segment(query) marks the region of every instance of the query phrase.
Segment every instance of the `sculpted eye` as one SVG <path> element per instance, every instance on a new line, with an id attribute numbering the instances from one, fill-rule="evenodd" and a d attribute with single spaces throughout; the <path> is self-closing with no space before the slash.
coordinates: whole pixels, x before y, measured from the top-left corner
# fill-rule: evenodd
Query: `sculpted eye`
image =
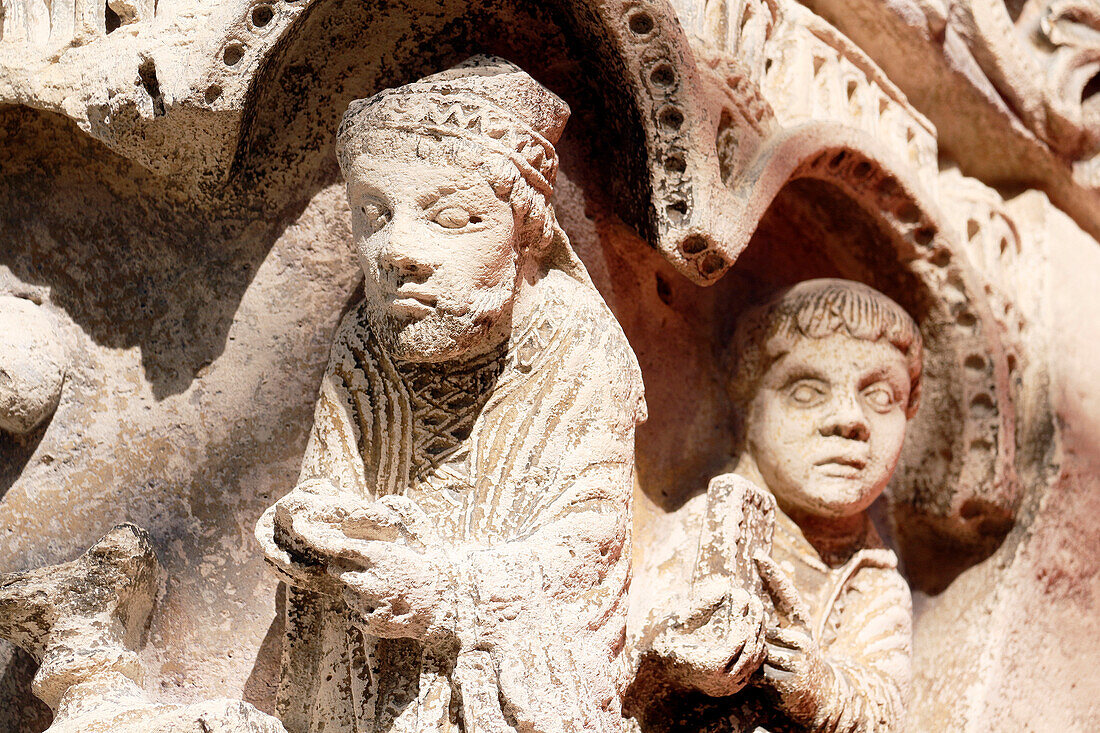
<path id="1" fill-rule="evenodd" d="M 372 234 L 382 229 L 391 219 L 391 211 L 378 201 L 369 201 L 360 205 L 359 209 L 365 220 L 368 228 Z"/>
<path id="2" fill-rule="evenodd" d="M 448 229 L 460 229 L 469 225 L 479 223 L 481 218 L 460 207 L 448 207 L 439 211 L 432 219 L 436 224 Z"/>
<path id="3" fill-rule="evenodd" d="M 822 400 L 826 395 L 826 391 L 825 386 L 816 380 L 800 380 L 792 385 L 789 389 L 788 394 L 791 400 L 796 404 L 800 406 L 811 406 L 816 404 Z"/>
<path id="4" fill-rule="evenodd" d="M 892 389 L 886 383 L 876 383 L 864 389 L 863 392 L 864 399 L 874 408 L 881 411 L 891 409 L 897 401 Z"/>

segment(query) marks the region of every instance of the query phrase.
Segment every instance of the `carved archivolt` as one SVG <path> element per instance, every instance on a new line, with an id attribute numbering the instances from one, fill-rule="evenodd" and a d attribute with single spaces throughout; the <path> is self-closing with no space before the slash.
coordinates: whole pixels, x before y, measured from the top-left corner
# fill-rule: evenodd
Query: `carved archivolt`
<path id="1" fill-rule="evenodd" d="M 908 464 L 922 468 L 903 472 L 897 496 L 921 514 L 945 520 L 963 535 L 1007 528 L 1020 495 L 1013 467 L 1013 411 L 1006 343 L 1012 343 L 1012 328 L 992 319 L 982 279 L 969 262 L 966 232 L 973 219 L 983 234 L 1001 223 L 940 211 L 935 130 L 857 47 L 824 21 L 794 2 L 681 2 L 676 9 L 663 0 L 561 2 L 575 34 L 590 39 L 634 107 L 644 142 L 640 205 L 622 212 L 682 274 L 699 284 L 715 284 L 744 250 L 776 195 L 794 180 L 814 179 L 838 188 L 880 222 L 896 258 L 923 283 L 929 304 L 922 325 L 942 364 L 931 369 L 930 383 L 941 385 L 945 410 L 957 416 L 955 431 L 924 427 L 925 439 L 913 440 Z M 263 71 L 309 13 L 321 12 L 324 0 L 281 0 L 207 7 L 167 31 L 154 27 L 144 12 L 111 12 L 134 21 L 130 32 L 102 34 L 67 45 L 56 61 L 24 33 L 8 32 L 0 42 L 0 57 L 7 69 L 0 101 L 24 103 L 65 114 L 107 145 L 155 170 L 190 181 L 193 191 L 217 191 L 241 154 Z M 1044 38 L 1061 101 L 1046 104 L 1089 141 L 1090 107 L 1067 113 L 1064 100 L 1088 90 L 1095 57 L 1087 29 L 1094 18 L 1086 8 L 1060 1 L 1022 14 L 1017 23 L 1034 22 Z M 969 4 L 977 28 L 999 9 L 994 5 Z M 154 41 L 176 44 L 173 66 L 158 54 Z M 72 93 L 92 76 L 102 82 L 90 96 Z M 184 44 L 188 23 L 207 30 Z M 9 10 L 4 28 L 16 28 L 16 10 Z M 676 16 L 685 18 L 696 39 L 691 40 Z"/>
<path id="2" fill-rule="evenodd" d="M 1018 324 L 994 317 L 992 307 L 1003 313 L 1012 296 L 994 297 L 981 268 L 972 266 L 976 242 L 1001 239 L 1001 229 L 1013 232 L 1011 219 L 1001 208 L 996 216 L 978 203 L 941 205 L 935 130 L 857 47 L 806 8 L 792 3 L 780 3 L 764 46 L 761 85 L 744 91 L 745 79 L 726 79 L 728 89 L 742 88 L 732 99 L 758 98 L 773 113 L 754 129 L 736 125 L 719 138 L 718 154 L 734 208 L 729 210 L 741 226 L 728 254 L 735 258 L 777 194 L 793 180 L 816 179 L 839 189 L 880 223 L 898 261 L 921 282 L 927 306 L 920 323 L 928 344 L 927 390 L 934 408 L 915 420 L 902 469 L 894 481 L 893 499 L 905 524 L 948 535 L 971 546 L 994 546 L 1010 527 L 1022 493 L 1015 465 L 1015 414 L 1011 373 L 1020 360 Z M 702 23 L 701 47 L 713 49 L 738 46 L 737 38 L 706 36 L 706 23 Z M 736 5 L 727 10 L 734 19 L 746 6 Z M 728 112 L 723 118 L 730 121 L 741 118 Z"/>

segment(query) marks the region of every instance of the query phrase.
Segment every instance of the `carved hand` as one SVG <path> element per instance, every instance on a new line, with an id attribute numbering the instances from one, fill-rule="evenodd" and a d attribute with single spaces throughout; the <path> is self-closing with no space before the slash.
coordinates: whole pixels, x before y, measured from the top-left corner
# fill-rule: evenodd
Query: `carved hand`
<path id="1" fill-rule="evenodd" d="M 810 724 L 829 703 L 830 692 L 833 688 L 833 671 L 809 629 L 807 606 L 788 577 L 770 557 L 755 556 L 764 585 L 785 625 L 768 627 L 765 634 L 765 658 L 762 668 L 761 685 L 773 690 L 778 696 L 782 709 L 795 720 Z"/>
<path id="2" fill-rule="evenodd" d="M 266 560 L 283 581 L 293 586 L 328 595 L 340 595 L 339 584 L 326 573 L 323 553 L 304 538 L 306 534 L 316 534 L 338 526 L 341 521 L 355 511 L 362 504 L 357 498 L 342 491 L 328 481 L 317 479 L 301 483 L 266 511 L 257 524 L 256 536 L 264 550 Z M 318 531 L 302 533 L 303 527 L 315 526 Z M 333 537 L 329 540 L 338 542 L 338 538 Z"/>
<path id="3" fill-rule="evenodd" d="M 680 684 L 714 697 L 733 695 L 743 687 L 751 674 L 758 669 L 764 657 L 765 614 L 762 602 L 744 590 L 715 587 L 697 594 L 698 601 L 688 613 L 669 620 L 668 626 L 654 639 L 652 650 L 662 659 L 666 673 Z"/>
<path id="4" fill-rule="evenodd" d="M 781 706 L 793 719 L 804 722 L 814 720 L 822 708 L 828 705 L 828 695 L 832 687 L 832 670 L 816 642 L 805 627 L 797 625 L 785 628 L 773 627 L 766 631 L 766 658 L 762 668 L 764 685 L 771 688 L 778 695 Z"/>
<path id="5" fill-rule="evenodd" d="M 454 596 L 450 565 L 428 517 L 407 498 L 392 496 L 367 503 L 321 479 L 302 483 L 275 504 L 258 523 L 257 536 L 264 547 L 268 561 L 288 584 L 342 599 L 363 618 L 365 631 L 380 637 L 425 638 L 435 633 L 445 633 L 452 624 L 452 604 L 444 600 Z"/>
<path id="6" fill-rule="evenodd" d="M 343 586 L 342 595 L 346 603 L 361 615 L 367 632 L 379 637 L 423 639 L 452 634 L 455 621 L 455 572 L 431 521 L 415 503 L 405 497 L 387 496 L 376 502 L 364 505 L 342 521 L 341 528 L 348 541 L 344 552 L 330 563 L 328 573 Z"/>

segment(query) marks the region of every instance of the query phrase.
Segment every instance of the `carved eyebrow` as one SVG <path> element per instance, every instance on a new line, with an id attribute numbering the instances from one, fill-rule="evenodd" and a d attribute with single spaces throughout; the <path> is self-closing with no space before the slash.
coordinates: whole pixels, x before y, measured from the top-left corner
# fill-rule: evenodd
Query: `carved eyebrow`
<path id="1" fill-rule="evenodd" d="M 823 372 L 814 365 L 806 364 L 798 364 L 788 368 L 787 372 L 783 374 L 781 386 L 785 387 L 802 380 L 809 379 L 826 382 L 830 381 L 828 375 Z"/>
<path id="2" fill-rule="evenodd" d="M 417 203 L 422 209 L 426 209 L 437 203 L 443 199 L 460 193 L 471 187 L 469 186 L 459 186 L 451 184 L 446 184 L 438 188 L 434 191 L 425 192 L 417 197 Z"/>
<path id="3" fill-rule="evenodd" d="M 872 370 L 861 377 L 859 384 L 861 389 L 875 382 L 884 380 L 891 382 L 898 382 L 899 386 L 903 383 L 907 383 L 908 379 L 907 374 L 902 370 L 893 366 L 885 366 L 879 365 Z"/>

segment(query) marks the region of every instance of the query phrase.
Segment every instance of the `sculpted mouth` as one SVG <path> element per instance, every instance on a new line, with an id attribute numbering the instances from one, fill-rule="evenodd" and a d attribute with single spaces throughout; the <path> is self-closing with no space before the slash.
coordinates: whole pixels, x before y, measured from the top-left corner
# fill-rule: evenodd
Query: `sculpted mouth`
<path id="1" fill-rule="evenodd" d="M 867 462 L 863 459 L 847 456 L 834 456 L 816 462 L 815 466 L 823 467 L 838 466 L 851 468 L 857 470 L 861 470 L 865 467 Z"/>
<path id="2" fill-rule="evenodd" d="M 387 294 L 387 300 L 397 305 L 418 305 L 424 307 L 434 307 L 439 299 L 433 295 L 402 286 L 395 291 Z"/>

